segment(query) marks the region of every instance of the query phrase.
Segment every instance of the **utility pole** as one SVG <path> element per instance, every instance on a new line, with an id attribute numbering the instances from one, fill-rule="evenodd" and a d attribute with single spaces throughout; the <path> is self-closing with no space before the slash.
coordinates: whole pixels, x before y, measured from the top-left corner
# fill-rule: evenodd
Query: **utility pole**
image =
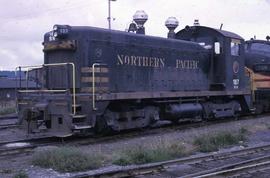
<path id="1" fill-rule="evenodd" d="M 115 0 L 108 0 L 108 16 L 107 20 L 108 18 L 108 24 L 110 30 L 111 28 L 111 1 L 117 1 Z"/>

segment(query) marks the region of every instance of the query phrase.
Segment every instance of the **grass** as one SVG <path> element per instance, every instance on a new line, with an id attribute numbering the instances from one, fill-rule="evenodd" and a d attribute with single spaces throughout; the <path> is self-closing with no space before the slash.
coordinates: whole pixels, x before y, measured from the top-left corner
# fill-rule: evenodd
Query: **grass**
<path id="1" fill-rule="evenodd" d="M 0 115 L 2 115 L 11 114 L 16 112 L 16 108 L 14 107 L 7 107 L 5 108 L 1 108 L 0 111 Z"/>
<path id="2" fill-rule="evenodd" d="M 170 160 L 182 157 L 190 154 L 195 151 L 207 152 L 216 151 L 222 148 L 240 143 L 246 140 L 248 132 L 246 128 L 242 128 L 235 132 L 221 131 L 214 133 L 201 134 L 200 136 L 194 138 L 194 137 L 189 138 L 190 142 L 185 145 L 174 140 L 154 140 L 146 144 L 139 144 L 139 146 L 131 146 L 112 153 L 114 154 L 100 156 L 102 153 L 96 154 L 96 151 L 91 151 L 87 153 L 76 147 L 60 147 L 36 151 L 33 156 L 32 163 L 37 166 L 45 168 L 51 168 L 57 171 L 64 172 L 72 172 L 89 170 L 98 168 L 105 164 L 104 161 L 110 164 L 114 164 L 123 166 L 130 165 L 136 165 Z"/>
<path id="3" fill-rule="evenodd" d="M 265 124 L 265 125 L 268 130 L 270 130 L 270 124 L 268 123 Z"/>
<path id="4" fill-rule="evenodd" d="M 74 147 L 57 147 L 59 148 L 54 148 L 50 149 L 37 151 L 33 156 L 32 163 L 37 166 L 39 166 L 45 168 L 51 168 L 58 171 L 63 172 L 70 172 L 83 171 L 91 169 L 95 169 L 101 166 L 102 164 L 102 157 L 98 155 L 95 154 L 91 155 L 87 153 L 86 153 L 79 149 Z"/>
<path id="5" fill-rule="evenodd" d="M 151 148 L 144 146 L 139 146 L 131 148 L 125 150 L 116 157 L 113 162 L 115 164 L 125 166 L 125 165 L 136 164 L 142 164 L 156 162 L 168 160 L 178 158 L 176 157 L 181 157 L 187 154 L 187 153 L 184 146 L 179 145 L 175 144 L 165 144 L 161 143 L 163 144 L 152 145 L 152 147 Z"/>
<path id="6" fill-rule="evenodd" d="M 19 171 L 18 173 L 13 176 L 13 178 L 28 178 L 28 176 L 26 172 L 24 171 Z"/>
<path id="7" fill-rule="evenodd" d="M 239 144 L 239 142 L 247 140 L 246 139 L 246 137 L 248 132 L 245 128 L 241 128 L 238 132 L 232 133 L 228 131 L 224 131 L 216 133 L 217 134 L 205 134 L 198 137 L 194 139 L 193 144 L 197 147 L 199 151 L 204 152 L 218 151 L 221 147 L 222 148 L 233 145 Z"/>
<path id="8" fill-rule="evenodd" d="M 4 170 L 0 170 L 0 173 L 9 174 L 13 173 L 12 172 L 12 170 L 10 169 L 2 169 Z"/>
<path id="9" fill-rule="evenodd" d="M 16 105 L 15 101 L 1 101 L 0 104 L 0 115 L 2 115 L 14 113 L 16 112 Z"/>

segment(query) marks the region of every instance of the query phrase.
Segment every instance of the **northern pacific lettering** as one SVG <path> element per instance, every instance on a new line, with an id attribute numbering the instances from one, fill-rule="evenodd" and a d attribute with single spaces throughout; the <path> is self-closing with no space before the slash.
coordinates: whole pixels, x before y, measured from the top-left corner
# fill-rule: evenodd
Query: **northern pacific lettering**
<path id="1" fill-rule="evenodd" d="M 165 66 L 165 58 L 153 57 L 141 56 L 137 56 L 121 55 L 117 55 L 117 65 L 123 65 L 134 66 L 145 67 L 149 67 L 164 68 Z"/>
<path id="2" fill-rule="evenodd" d="M 198 65 L 199 61 L 195 60 L 181 60 L 177 59 L 176 62 L 176 68 L 179 69 L 198 69 Z"/>
<path id="3" fill-rule="evenodd" d="M 117 65 L 128 66 L 148 67 L 160 68 L 164 68 L 166 65 L 166 60 L 165 58 L 157 57 L 139 56 L 132 55 L 128 55 L 118 54 L 117 57 Z M 175 68 L 180 69 L 198 69 L 199 60 L 184 60 L 176 59 L 175 64 Z"/>

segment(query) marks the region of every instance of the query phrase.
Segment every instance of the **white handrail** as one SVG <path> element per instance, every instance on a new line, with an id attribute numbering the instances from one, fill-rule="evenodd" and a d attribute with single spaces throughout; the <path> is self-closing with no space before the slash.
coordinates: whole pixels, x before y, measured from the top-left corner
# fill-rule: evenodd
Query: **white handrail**
<path id="1" fill-rule="evenodd" d="M 95 97 L 95 66 L 99 66 L 104 65 L 106 64 L 98 63 L 94 63 L 92 66 L 92 106 L 93 110 L 97 110 L 99 108 L 96 108 Z"/>
<path id="2" fill-rule="evenodd" d="M 15 68 L 15 72 L 17 72 L 17 68 L 18 69 L 26 68 L 27 70 L 27 74 L 29 70 L 29 69 L 33 69 L 40 68 L 48 66 L 57 66 L 72 65 L 72 69 L 73 73 L 72 71 L 73 81 L 73 113 L 75 116 L 76 112 L 76 88 L 75 84 L 76 86 L 75 69 L 75 64 L 73 63 L 67 62 L 69 63 L 58 63 L 44 64 L 40 65 L 24 66 L 20 66 Z M 55 92 L 61 92 L 65 90 L 40 90 L 43 91 L 50 92 L 48 91 Z M 25 90 L 25 92 L 33 92 L 36 90 Z M 27 75 L 27 81 L 28 79 L 28 73 Z"/>

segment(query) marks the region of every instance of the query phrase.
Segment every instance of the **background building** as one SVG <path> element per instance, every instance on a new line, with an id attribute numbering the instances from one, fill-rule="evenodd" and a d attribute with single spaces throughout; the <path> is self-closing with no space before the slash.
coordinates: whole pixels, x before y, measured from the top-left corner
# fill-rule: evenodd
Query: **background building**
<path id="1" fill-rule="evenodd" d="M 6 101 L 15 100 L 16 96 L 16 88 L 18 88 L 21 84 L 21 88 L 24 89 L 28 89 L 26 88 L 32 89 L 37 87 L 36 83 L 33 81 L 26 81 L 26 78 L 25 73 L 23 70 L 21 73 L 21 81 L 20 83 L 19 76 L 20 76 L 18 72 L 17 73 L 17 80 L 16 77 L 15 71 L 0 71 L 0 101 L 2 102 Z"/>

